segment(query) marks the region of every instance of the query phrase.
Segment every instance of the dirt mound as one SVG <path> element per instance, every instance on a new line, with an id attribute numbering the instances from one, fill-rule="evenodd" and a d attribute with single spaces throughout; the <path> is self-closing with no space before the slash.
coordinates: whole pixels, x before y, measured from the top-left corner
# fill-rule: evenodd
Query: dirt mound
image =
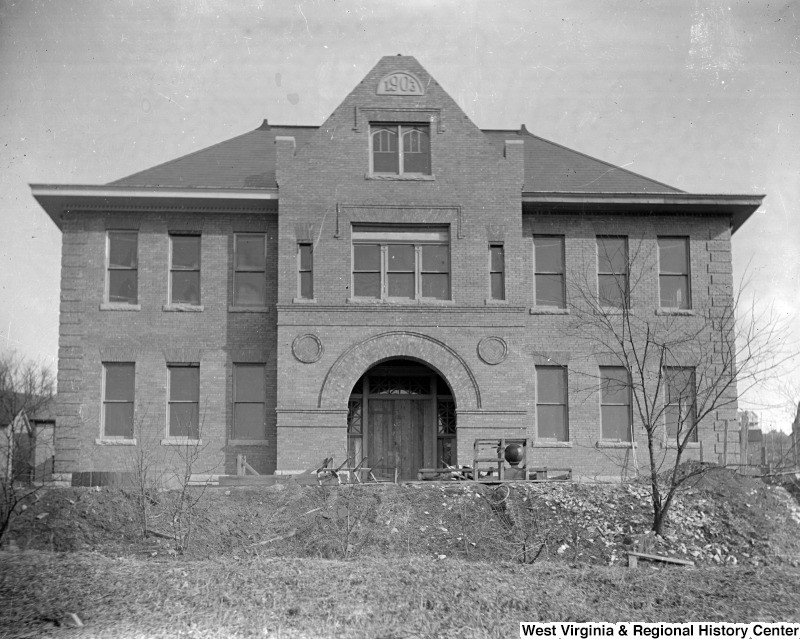
<path id="1" fill-rule="evenodd" d="M 231 557 L 239 559 L 260 556 L 348 558 L 359 556 L 458 557 L 473 561 L 564 561 L 575 564 L 612 564 L 624 560 L 626 551 L 634 548 L 710 564 L 737 564 L 800 563 L 800 508 L 784 489 L 714 467 L 690 483 L 675 499 L 663 538 L 650 534 L 651 510 L 648 487 L 645 483 L 607 484 L 563 483 L 488 486 L 466 482 L 307 487 L 288 482 L 269 487 L 208 488 L 194 513 L 188 554 L 195 557 Z M 113 555 L 174 553 L 169 510 L 170 493 L 162 494 L 152 506 L 151 534 L 142 539 L 133 497 L 121 489 L 72 488 L 47 490 L 16 520 L 11 537 L 18 547 L 63 551 L 90 550 Z"/>

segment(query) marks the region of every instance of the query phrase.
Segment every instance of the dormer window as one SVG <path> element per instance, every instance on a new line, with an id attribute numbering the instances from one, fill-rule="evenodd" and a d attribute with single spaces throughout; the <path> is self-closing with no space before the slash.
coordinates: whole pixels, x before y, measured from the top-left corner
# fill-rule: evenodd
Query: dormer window
<path id="1" fill-rule="evenodd" d="M 382 124 L 376 123 L 370 125 L 371 161 L 371 173 L 380 174 L 405 175 L 411 174 L 424 175 L 431 175 L 429 124 Z"/>

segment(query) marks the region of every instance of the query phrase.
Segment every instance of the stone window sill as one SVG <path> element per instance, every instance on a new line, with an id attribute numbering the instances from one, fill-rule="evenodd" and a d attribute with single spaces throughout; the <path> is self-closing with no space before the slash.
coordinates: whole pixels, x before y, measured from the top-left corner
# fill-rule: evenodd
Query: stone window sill
<path id="1" fill-rule="evenodd" d="M 204 443 L 202 439 L 174 438 L 166 438 L 161 440 L 160 444 L 163 446 L 202 446 Z"/>
<path id="2" fill-rule="evenodd" d="M 110 302 L 105 303 L 101 303 L 99 307 L 100 311 L 141 311 L 141 304 L 114 303 Z"/>
<path id="3" fill-rule="evenodd" d="M 601 440 L 596 442 L 595 447 L 598 448 L 609 448 L 611 449 L 616 448 L 620 449 L 633 448 L 637 447 L 635 442 L 628 442 L 616 440 Z"/>
<path id="4" fill-rule="evenodd" d="M 401 174 L 366 173 L 364 178 L 368 180 L 387 181 L 435 181 L 435 175 L 413 174 Z"/>
<path id="5" fill-rule="evenodd" d="M 672 316 L 694 316 L 696 312 L 692 309 L 663 308 L 660 308 L 655 311 L 655 315 Z"/>
<path id="6" fill-rule="evenodd" d="M 532 446 L 535 448 L 573 448 L 573 443 L 569 441 L 562 441 L 543 439 L 538 439 L 533 441 Z"/>
<path id="7" fill-rule="evenodd" d="M 540 306 L 535 306 L 530 309 L 530 314 L 535 315 L 569 315 L 569 310 L 565 308 L 556 307 Z"/>
<path id="8" fill-rule="evenodd" d="M 236 439 L 228 439 L 228 444 L 232 446 L 249 446 L 268 447 L 269 443 L 265 440 Z"/>
<path id="9" fill-rule="evenodd" d="M 318 301 L 314 298 L 293 298 L 292 302 L 295 304 L 316 304 L 317 302 Z"/>
<path id="10" fill-rule="evenodd" d="M 95 441 L 95 445 L 106 446 L 136 446 L 138 441 L 134 438 L 96 438 Z"/>
<path id="11" fill-rule="evenodd" d="M 270 308 L 265 306 L 240 306 L 228 305 L 228 313 L 265 313 L 269 312 Z"/>
<path id="12" fill-rule="evenodd" d="M 488 298 L 484 300 L 486 306 L 508 306 L 508 300 L 502 299 Z"/>
<path id="13" fill-rule="evenodd" d="M 167 304 L 162 307 L 163 312 L 204 312 L 204 305 L 197 305 L 177 303 L 173 303 L 171 304 Z"/>

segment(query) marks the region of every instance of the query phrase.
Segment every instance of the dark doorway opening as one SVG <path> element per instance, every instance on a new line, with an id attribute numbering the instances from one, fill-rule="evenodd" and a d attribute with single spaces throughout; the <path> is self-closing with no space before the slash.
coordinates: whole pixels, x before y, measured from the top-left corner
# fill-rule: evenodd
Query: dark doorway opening
<path id="1" fill-rule="evenodd" d="M 456 442 L 456 417 L 455 404 L 450 387 L 437 372 L 423 364 L 410 360 L 397 359 L 380 363 L 367 371 L 353 387 L 348 405 L 348 454 L 351 464 L 356 465 L 364 458 L 376 477 L 383 480 L 403 480 L 416 479 L 419 468 L 455 465 L 457 459 Z"/>

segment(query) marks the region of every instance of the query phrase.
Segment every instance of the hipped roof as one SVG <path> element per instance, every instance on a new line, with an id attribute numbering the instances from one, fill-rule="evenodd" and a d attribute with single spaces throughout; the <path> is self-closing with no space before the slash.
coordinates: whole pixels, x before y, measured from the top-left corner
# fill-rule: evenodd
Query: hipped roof
<path id="1" fill-rule="evenodd" d="M 277 189 L 275 175 L 276 155 L 275 136 L 293 136 L 299 149 L 319 127 L 270 125 L 265 121 L 258 129 L 112 182 L 110 186 L 143 187 L 163 187 L 233 189 Z M 678 189 L 535 136 L 523 127 L 519 130 L 485 130 L 484 132 L 501 154 L 505 140 L 520 140 L 524 143 L 525 174 L 523 192 L 615 193 L 682 193 Z"/>

